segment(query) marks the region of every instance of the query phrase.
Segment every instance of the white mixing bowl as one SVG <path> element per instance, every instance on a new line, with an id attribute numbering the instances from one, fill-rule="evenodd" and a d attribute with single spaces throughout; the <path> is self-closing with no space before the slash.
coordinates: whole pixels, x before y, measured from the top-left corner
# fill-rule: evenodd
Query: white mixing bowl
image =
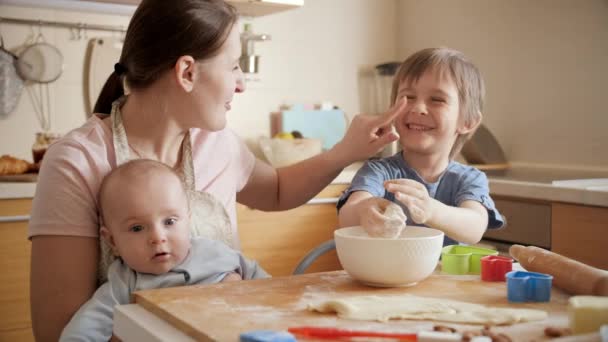
<path id="1" fill-rule="evenodd" d="M 350 276 L 363 283 L 373 286 L 389 287 L 398 286 L 411 286 L 428 277 L 434 270 L 439 260 L 443 245 L 444 233 L 436 229 L 412 226 L 407 226 L 396 239 L 369 237 L 361 226 L 337 229 L 334 233 L 337 253 L 341 264 Z"/>

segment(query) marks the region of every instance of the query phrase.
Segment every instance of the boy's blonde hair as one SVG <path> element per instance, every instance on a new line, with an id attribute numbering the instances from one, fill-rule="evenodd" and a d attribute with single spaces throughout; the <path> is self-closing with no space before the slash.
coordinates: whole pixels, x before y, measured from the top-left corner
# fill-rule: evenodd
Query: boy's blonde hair
<path id="1" fill-rule="evenodd" d="M 458 90 L 460 106 L 459 120 L 462 118 L 467 126 L 481 121 L 481 116 L 485 94 L 485 87 L 483 79 L 477 67 L 472 63 L 459 51 L 452 49 L 442 47 L 438 48 L 429 48 L 418 51 L 407 58 L 401 65 L 393 81 L 391 100 L 391 106 L 395 104 L 399 87 L 402 82 L 417 82 L 424 73 L 429 70 L 434 69 L 443 74 L 447 72 L 454 82 Z M 450 152 L 450 159 L 452 159 L 459 153 L 466 141 L 474 134 L 475 130 L 465 134 L 461 134 L 456 140 Z"/>

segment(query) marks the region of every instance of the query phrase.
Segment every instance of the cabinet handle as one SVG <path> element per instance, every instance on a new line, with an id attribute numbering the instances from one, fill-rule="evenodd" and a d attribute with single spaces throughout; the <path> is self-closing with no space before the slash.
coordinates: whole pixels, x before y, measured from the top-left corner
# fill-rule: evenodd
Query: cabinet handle
<path id="1" fill-rule="evenodd" d="M 0 219 L 0 223 L 7 223 L 22 222 L 26 222 L 30 220 L 30 216 L 28 215 L 21 215 L 17 216 L 1 216 Z"/>
<path id="2" fill-rule="evenodd" d="M 319 204 L 337 204 L 339 200 L 339 197 L 334 197 L 330 198 L 314 198 L 307 202 L 307 204 L 314 204 L 312 205 Z"/>

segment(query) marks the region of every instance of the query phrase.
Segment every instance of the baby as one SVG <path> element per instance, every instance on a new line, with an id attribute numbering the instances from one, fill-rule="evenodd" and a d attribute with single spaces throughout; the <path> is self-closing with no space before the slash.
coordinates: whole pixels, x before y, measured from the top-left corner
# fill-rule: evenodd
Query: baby
<path id="1" fill-rule="evenodd" d="M 487 176 L 474 167 L 461 164 L 453 160 L 481 122 L 484 93 L 484 83 L 479 71 L 461 52 L 446 48 L 431 48 L 416 52 L 403 62 L 393 82 L 391 104 L 407 101 L 405 108 L 395 119 L 394 124 L 402 150 L 391 157 L 369 161 L 358 171 L 351 184 L 338 203 L 340 227 L 362 225 L 371 236 L 397 237 L 404 225 L 395 225 L 395 219 L 408 224 L 422 225 L 442 230 L 445 234 L 444 245 L 460 242 L 473 244 L 479 241 L 487 228 L 497 228 L 503 226 L 503 220 L 490 197 Z"/>
<path id="2" fill-rule="evenodd" d="M 132 292 L 147 289 L 197 284 L 208 284 L 234 280 L 264 278 L 270 276 L 254 262 L 246 259 L 239 253 L 223 243 L 203 238 L 191 238 L 189 204 L 180 178 L 171 168 L 159 162 L 141 159 L 128 162 L 110 172 L 102 182 L 99 193 L 99 203 L 102 225 L 100 232 L 117 258 L 108 268 L 108 281 L 97 290 L 92 298 L 81 307 L 65 328 L 61 336 L 61 341 L 82 340 L 108 341 L 112 337 L 113 323 L 113 310 L 115 305 L 129 303 Z"/>

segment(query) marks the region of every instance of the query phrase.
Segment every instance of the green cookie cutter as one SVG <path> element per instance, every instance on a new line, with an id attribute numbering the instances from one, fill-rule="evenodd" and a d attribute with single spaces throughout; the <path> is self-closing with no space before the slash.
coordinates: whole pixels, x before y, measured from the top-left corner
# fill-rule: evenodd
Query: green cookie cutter
<path id="1" fill-rule="evenodd" d="M 498 255 L 498 251 L 484 248 L 470 246 L 456 245 L 451 245 L 443 247 L 441 256 L 442 264 L 442 271 L 449 274 L 455 274 L 459 275 L 468 274 L 481 274 L 481 264 L 480 259 L 485 256 L 490 255 Z"/>

